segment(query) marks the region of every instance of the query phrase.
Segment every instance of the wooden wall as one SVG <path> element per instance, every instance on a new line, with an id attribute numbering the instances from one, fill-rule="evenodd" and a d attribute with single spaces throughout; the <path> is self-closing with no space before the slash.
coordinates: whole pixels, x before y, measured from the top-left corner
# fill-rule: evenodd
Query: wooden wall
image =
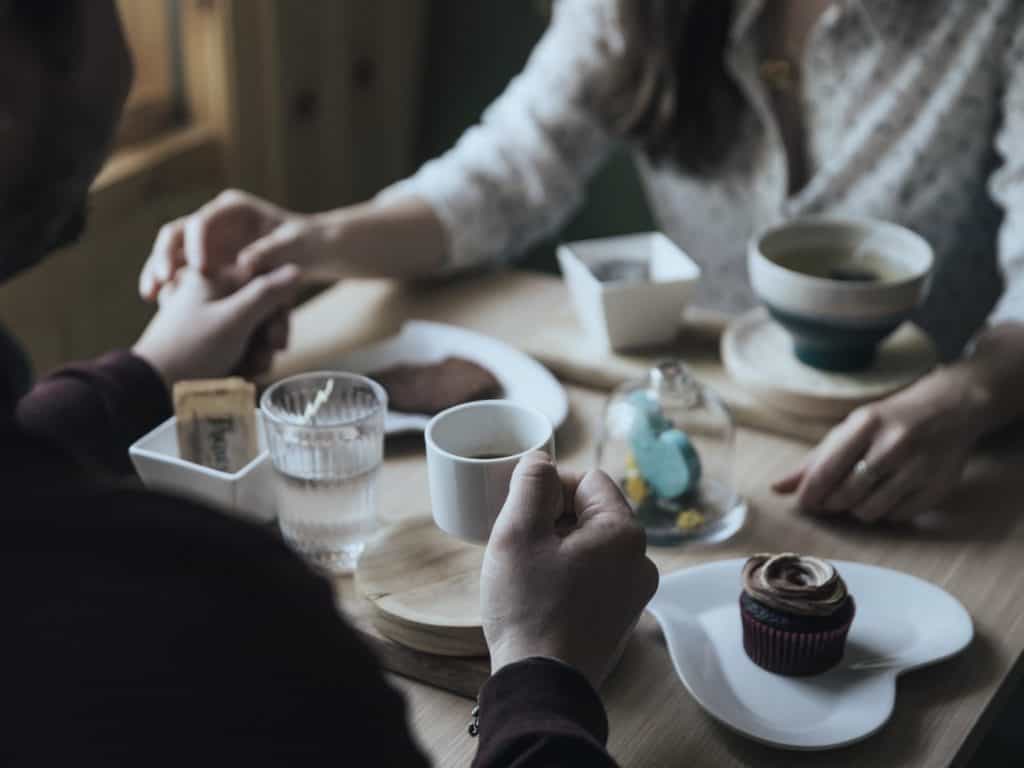
<path id="1" fill-rule="evenodd" d="M 427 0 L 224 0 L 218 4 L 185 4 L 184 15 L 186 82 L 197 111 L 221 132 L 228 147 L 228 174 L 239 186 L 300 210 L 316 210 L 365 199 L 390 182 L 413 170 L 426 31 Z M 223 24 L 213 26 L 203 23 L 211 13 L 220 17 Z M 218 58 L 220 46 L 229 54 Z"/>
<path id="2" fill-rule="evenodd" d="M 417 73 L 409 56 L 415 53 L 420 26 L 416 11 L 423 4 L 401 0 L 346 5 L 332 0 L 313 0 L 299 4 L 284 2 L 273 3 L 272 28 L 279 57 L 270 75 L 270 92 L 278 95 L 270 128 L 272 143 L 283 151 L 275 158 L 272 193 L 300 210 L 315 210 L 327 204 L 354 201 L 372 194 L 380 185 L 406 171 L 410 162 L 415 89 L 407 89 L 409 78 Z"/>

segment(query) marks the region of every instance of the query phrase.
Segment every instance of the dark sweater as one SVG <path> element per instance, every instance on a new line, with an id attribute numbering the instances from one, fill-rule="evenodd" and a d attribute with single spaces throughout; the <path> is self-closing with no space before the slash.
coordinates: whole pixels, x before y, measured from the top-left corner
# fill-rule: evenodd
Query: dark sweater
<path id="1" fill-rule="evenodd" d="M 330 587 L 269 532 L 177 498 L 112 486 L 96 477 L 128 470 L 127 446 L 170 414 L 170 405 L 164 384 L 146 363 L 126 353 L 116 353 L 89 365 L 70 366 L 44 382 L 18 403 L 12 419 L 0 420 L 0 475 L 6 501 L 0 509 L 0 581 L 5 611 L 0 628 L 0 709 L 6 712 L 0 764 L 16 766 L 69 765 L 340 765 L 419 766 L 427 763 L 409 731 L 403 699 L 385 680 L 372 654 L 335 610 Z M 489 680 L 482 691 L 478 766 L 613 766 L 604 748 L 608 724 L 599 698 L 578 672 L 554 662 L 534 658 L 511 666 Z"/>

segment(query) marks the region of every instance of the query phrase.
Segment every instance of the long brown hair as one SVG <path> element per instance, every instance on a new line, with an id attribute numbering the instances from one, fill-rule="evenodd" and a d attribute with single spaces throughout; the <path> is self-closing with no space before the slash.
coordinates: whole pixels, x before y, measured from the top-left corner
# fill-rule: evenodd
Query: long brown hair
<path id="1" fill-rule="evenodd" d="M 703 177 L 716 172 L 726 161 L 739 133 L 742 98 L 738 87 L 725 68 L 724 55 L 733 14 L 734 0 L 617 0 L 626 46 L 608 87 L 609 109 L 616 131 L 638 144 L 655 164 L 673 163 L 683 170 Z"/>

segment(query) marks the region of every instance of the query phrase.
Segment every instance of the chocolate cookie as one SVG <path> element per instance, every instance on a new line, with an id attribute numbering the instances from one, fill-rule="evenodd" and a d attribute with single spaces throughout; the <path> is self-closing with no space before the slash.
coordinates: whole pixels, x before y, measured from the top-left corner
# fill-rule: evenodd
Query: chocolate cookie
<path id="1" fill-rule="evenodd" d="M 501 387 L 497 379 L 486 369 L 468 360 L 457 357 L 449 357 L 436 364 L 420 365 L 398 365 L 369 375 L 386 390 L 389 400 L 389 408 L 394 411 L 432 415 L 458 404 L 501 396 Z"/>

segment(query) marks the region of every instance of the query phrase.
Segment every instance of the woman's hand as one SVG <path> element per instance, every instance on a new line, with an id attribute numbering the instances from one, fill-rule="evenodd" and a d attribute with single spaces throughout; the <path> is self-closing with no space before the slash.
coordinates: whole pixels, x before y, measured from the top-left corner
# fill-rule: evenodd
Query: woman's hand
<path id="1" fill-rule="evenodd" d="M 939 369 L 909 388 L 885 400 L 858 409 L 828 434 L 797 471 L 772 486 L 777 493 L 796 494 L 800 511 L 821 514 L 849 514 L 865 522 L 909 520 L 938 504 L 960 480 L 971 449 L 982 433 L 984 398 L 961 369 Z"/>
<path id="2" fill-rule="evenodd" d="M 186 266 L 194 268 L 203 275 L 226 279 L 239 284 L 250 278 L 289 263 L 297 266 L 303 274 L 318 276 L 327 261 L 323 232 L 316 218 L 285 210 L 257 197 L 235 190 L 227 190 L 191 215 L 172 221 L 162 227 L 140 277 L 139 290 L 144 299 L 155 302 L 163 287 L 173 280 L 178 271 Z"/>
<path id="3" fill-rule="evenodd" d="M 287 264 L 296 265 L 304 279 L 333 280 L 350 277 L 413 279 L 436 276 L 445 266 L 448 245 L 445 227 L 427 202 L 413 196 L 383 204 L 369 202 L 309 215 L 288 211 L 246 193 L 229 189 L 196 212 L 163 226 L 140 276 L 139 290 L 144 300 L 155 301 L 163 286 L 173 280 L 177 271 L 188 265 L 208 277 L 225 278 L 237 284 Z"/>
<path id="4" fill-rule="evenodd" d="M 222 281 L 216 282 L 191 269 L 179 272 L 172 281 L 164 286 L 159 297 L 160 309 L 134 347 L 134 352 L 152 365 L 170 387 L 174 382 L 185 379 L 221 377 L 232 373 L 253 376 L 269 369 L 274 352 L 285 347 L 288 340 L 288 314 L 298 288 L 298 269 L 289 265 L 250 280 L 240 286 Z"/>

